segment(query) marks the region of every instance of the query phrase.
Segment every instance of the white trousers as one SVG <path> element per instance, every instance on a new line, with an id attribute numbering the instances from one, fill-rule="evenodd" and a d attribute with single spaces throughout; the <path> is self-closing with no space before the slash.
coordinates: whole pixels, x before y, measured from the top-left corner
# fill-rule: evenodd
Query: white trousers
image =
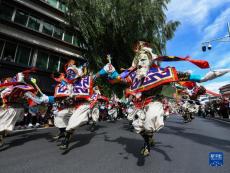
<path id="1" fill-rule="evenodd" d="M 91 119 L 95 122 L 97 122 L 99 118 L 99 109 L 96 107 L 91 110 L 90 108 L 90 104 L 88 103 L 80 106 L 76 109 L 74 109 L 73 113 L 69 120 L 68 124 L 66 128 L 67 131 L 71 130 L 75 130 L 78 127 L 86 123 Z"/>
<path id="2" fill-rule="evenodd" d="M 71 116 L 72 112 L 73 111 L 69 108 L 65 108 L 67 109 L 64 109 L 60 111 L 58 111 L 56 115 L 54 117 L 54 125 L 58 128 L 66 128 L 68 124 L 70 116 Z"/>
<path id="3" fill-rule="evenodd" d="M 139 133 L 144 130 L 145 132 L 149 132 L 151 133 L 156 132 L 161 129 L 164 125 L 164 120 L 163 114 L 164 116 L 163 104 L 160 102 L 157 101 L 149 103 L 143 110 L 138 110 L 136 113 L 135 117 L 133 117 L 133 122 L 132 124 L 137 133 Z"/>
<path id="4" fill-rule="evenodd" d="M 19 108 L 9 107 L 6 109 L 0 109 L 0 132 L 5 131 L 13 131 L 15 125 L 18 119 L 22 117 L 24 114 L 23 115 L 24 111 L 24 109 L 23 108 Z"/>

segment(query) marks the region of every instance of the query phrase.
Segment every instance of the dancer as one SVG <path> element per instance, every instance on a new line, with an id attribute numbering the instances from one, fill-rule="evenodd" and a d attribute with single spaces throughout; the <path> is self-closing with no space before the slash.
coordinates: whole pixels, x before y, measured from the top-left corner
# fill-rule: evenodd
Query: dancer
<path id="1" fill-rule="evenodd" d="M 91 121 L 92 123 L 91 130 L 93 131 L 95 127 L 95 123 L 99 120 L 99 110 L 97 105 L 97 101 L 99 97 L 100 93 L 97 87 L 93 87 L 93 76 L 86 74 L 86 65 L 82 66 L 76 66 L 76 61 L 71 59 L 65 66 L 65 74 L 63 73 L 57 78 L 53 78 L 58 82 L 59 82 L 55 89 L 55 94 L 54 96 L 58 111 L 57 112 L 54 120 L 55 126 L 59 128 L 59 134 L 53 138 L 55 139 L 59 139 L 63 137 L 64 138 L 61 143 L 60 149 L 68 149 L 70 139 L 73 133 L 78 127 Z"/>
<path id="2" fill-rule="evenodd" d="M 209 66 L 208 62 L 200 60 L 193 60 L 189 58 L 170 57 L 164 56 L 158 56 L 152 53 L 152 49 L 148 45 L 143 42 L 139 42 L 135 49 L 136 55 L 132 63 L 132 66 L 119 75 L 111 63 L 110 57 L 108 56 L 109 63 L 104 66 L 96 75 L 96 77 L 105 76 L 107 75 L 110 81 L 114 82 L 124 82 L 130 85 L 128 89 L 127 87 L 126 93 L 126 97 L 135 104 L 136 110 L 128 117 L 133 120 L 132 124 L 137 133 L 138 133 L 143 137 L 144 141 L 144 146 L 141 150 L 141 154 L 145 156 L 149 155 L 151 146 L 154 145 L 153 137 L 153 133 L 159 131 L 164 125 L 163 117 L 164 113 L 162 101 L 163 96 L 162 93 L 163 86 L 173 82 L 183 81 L 187 81 L 202 82 L 213 79 L 227 72 L 222 70 L 217 76 L 215 72 L 211 72 L 203 77 L 185 72 L 178 72 L 175 68 L 171 67 L 162 68 L 158 66 L 160 60 L 175 60 L 188 61 L 202 68 L 208 68 Z M 197 95 L 204 93 L 206 91 L 198 90 L 201 92 L 197 92 Z"/>
<path id="3" fill-rule="evenodd" d="M 49 99 L 50 98 L 42 93 L 40 93 L 40 97 L 37 96 L 37 92 L 40 92 L 40 89 L 38 87 L 35 82 L 35 79 L 30 80 L 29 75 L 32 72 L 34 72 L 33 68 L 32 70 L 28 70 L 17 74 L 15 77 L 11 78 L 6 78 L 6 80 L 1 84 L 0 85 L 1 90 L 0 92 L 2 103 L 2 105 L 0 109 L 0 146 L 3 146 L 3 138 L 5 133 L 8 133 L 13 131 L 15 124 L 20 117 L 24 115 L 24 108 L 27 104 L 28 106 L 28 101 L 31 100 L 36 103 L 39 104 L 48 102 Z"/>

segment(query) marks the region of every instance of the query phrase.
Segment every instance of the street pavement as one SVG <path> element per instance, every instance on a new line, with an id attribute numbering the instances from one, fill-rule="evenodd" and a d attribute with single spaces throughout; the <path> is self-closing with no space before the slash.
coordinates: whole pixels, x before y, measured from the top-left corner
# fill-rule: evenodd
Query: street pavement
<path id="1" fill-rule="evenodd" d="M 165 127 L 159 131 L 155 136 L 156 142 L 156 146 L 151 149 L 151 155 L 143 158 L 140 154 L 140 149 L 143 144 L 142 138 L 129 130 L 128 122 L 125 120 L 120 120 L 115 123 L 107 122 L 99 122 L 96 132 L 88 132 L 88 126 L 81 127 L 75 131 L 69 150 L 65 151 L 58 150 L 58 142 L 52 142 L 51 138 L 58 130 L 54 128 L 42 129 L 30 131 L 18 132 L 5 139 L 6 145 L 0 149 L 0 173 L 230 173 L 230 124 L 228 123 L 205 119 L 196 117 L 191 123 L 185 124 L 180 116 L 172 116 L 166 120 Z M 224 152 L 224 165 L 221 167 L 213 167 L 209 166 L 209 152 Z"/>

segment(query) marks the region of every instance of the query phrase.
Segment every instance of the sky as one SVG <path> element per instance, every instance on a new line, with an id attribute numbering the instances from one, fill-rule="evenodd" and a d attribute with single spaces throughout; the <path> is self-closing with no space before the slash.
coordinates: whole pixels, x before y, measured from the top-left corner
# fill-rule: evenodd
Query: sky
<path id="1" fill-rule="evenodd" d="M 228 42 L 212 42 L 212 49 L 205 52 L 201 51 L 201 45 L 203 42 L 226 36 L 228 33 L 227 22 L 230 22 L 230 0 L 172 0 L 168 5 L 166 13 L 168 20 L 177 20 L 181 22 L 181 24 L 178 28 L 173 39 L 167 42 L 167 55 L 183 56 L 184 57 L 188 55 L 195 59 L 199 59 L 206 60 L 209 62 L 211 69 L 200 69 L 196 66 L 187 62 L 180 62 L 170 63 L 170 66 L 175 66 L 178 70 L 183 71 L 187 71 L 196 74 L 204 75 L 211 70 L 219 69 L 223 69 L 230 68 L 230 37 Z M 230 84 L 230 73 L 218 78 L 201 84 L 208 89 L 213 91 L 218 92 L 220 87 L 227 84 Z M 167 66 L 167 63 L 163 63 L 163 65 Z"/>

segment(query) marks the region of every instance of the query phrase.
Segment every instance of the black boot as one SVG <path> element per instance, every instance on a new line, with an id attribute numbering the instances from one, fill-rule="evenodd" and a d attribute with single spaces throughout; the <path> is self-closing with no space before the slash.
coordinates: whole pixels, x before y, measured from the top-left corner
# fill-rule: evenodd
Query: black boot
<path id="1" fill-rule="evenodd" d="M 184 120 L 184 123 L 188 123 L 189 122 L 188 119 L 187 115 L 185 115 L 183 116 Z"/>
<path id="2" fill-rule="evenodd" d="M 68 149 L 69 143 L 72 136 L 73 132 L 66 132 L 65 139 L 63 140 L 62 141 L 60 148 L 60 149 L 64 150 Z"/>
<path id="3" fill-rule="evenodd" d="M 149 142 L 150 139 L 148 135 L 143 132 L 142 134 L 141 132 L 142 138 L 143 136 L 145 143 L 144 141 L 144 145 L 141 150 L 141 154 L 144 156 L 148 156 L 150 153 L 150 140 Z"/>
<path id="4" fill-rule="evenodd" d="M 4 145 L 3 136 L 4 135 L 0 135 L 0 148 Z"/>
<path id="5" fill-rule="evenodd" d="M 154 135 L 149 135 L 149 137 L 148 141 L 150 146 L 153 147 L 155 146 L 155 142 L 153 136 Z"/>
<path id="6" fill-rule="evenodd" d="M 97 123 L 93 122 L 90 128 L 90 131 L 93 132 L 94 132 L 96 128 L 96 124 Z"/>
<path id="7" fill-rule="evenodd" d="M 3 132 L 0 132 L 0 148 L 3 147 L 4 143 L 3 139 L 5 135 L 5 131 L 1 131 Z"/>
<path id="8" fill-rule="evenodd" d="M 59 128 L 59 134 L 58 134 L 55 136 L 53 136 L 53 140 L 58 140 L 65 137 L 65 128 Z"/>

